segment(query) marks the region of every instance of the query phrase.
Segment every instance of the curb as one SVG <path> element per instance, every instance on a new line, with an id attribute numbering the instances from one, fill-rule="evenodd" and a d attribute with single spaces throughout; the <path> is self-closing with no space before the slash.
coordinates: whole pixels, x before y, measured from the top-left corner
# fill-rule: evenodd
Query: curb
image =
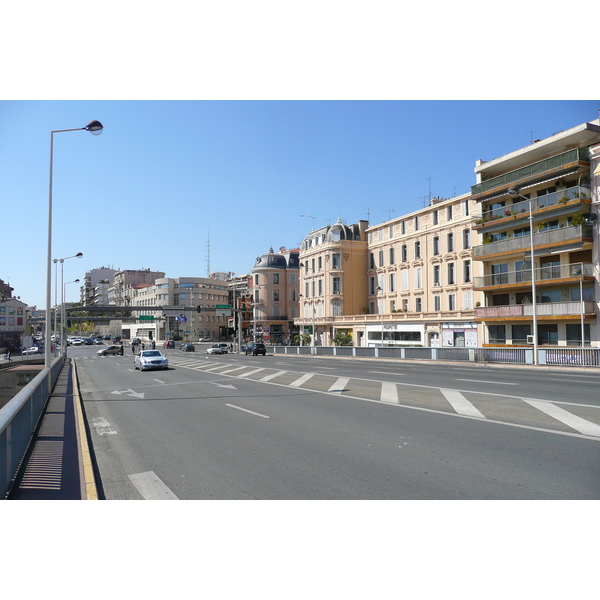
<path id="1" fill-rule="evenodd" d="M 75 411 L 78 443 L 80 457 L 80 468 L 82 472 L 83 481 L 82 488 L 82 499 L 89 500 L 98 500 L 98 494 L 91 457 L 90 446 L 83 416 L 83 409 L 79 390 L 76 363 L 72 358 L 73 368 L 73 395 Z"/>

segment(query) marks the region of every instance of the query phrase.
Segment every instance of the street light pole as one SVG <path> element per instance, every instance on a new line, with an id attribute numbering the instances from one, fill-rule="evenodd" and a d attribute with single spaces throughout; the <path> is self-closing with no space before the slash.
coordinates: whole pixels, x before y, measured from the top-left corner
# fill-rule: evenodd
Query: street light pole
<path id="1" fill-rule="evenodd" d="M 52 259 L 56 266 L 60 261 L 61 267 L 61 291 L 63 290 L 64 280 L 64 261 L 71 258 L 82 258 L 84 254 L 80 252 L 75 255 L 59 259 Z M 62 336 L 63 322 L 63 317 L 62 304 L 64 304 L 64 292 L 63 294 L 61 306 L 61 333 L 60 337 L 61 343 L 61 354 L 66 354 L 66 348 L 64 340 Z M 58 329 L 56 324 L 57 302 L 56 295 L 57 279 L 57 275 L 55 272 L 55 324 L 54 328 L 55 338 L 55 348 L 56 346 L 56 334 L 58 333 Z"/>
<path id="2" fill-rule="evenodd" d="M 531 199 L 520 194 L 517 188 L 510 188 L 508 191 L 508 195 L 512 197 L 518 196 L 528 201 L 529 211 L 530 237 L 530 251 L 532 286 L 533 339 L 533 357 L 534 365 L 538 365 L 538 338 L 537 315 L 537 301 L 536 286 L 535 263 L 534 259 L 533 222 L 532 203 Z"/>
<path id="3" fill-rule="evenodd" d="M 384 344 L 384 320 L 383 322 L 384 314 L 384 306 L 383 308 L 384 300 L 383 293 L 384 289 L 378 286 L 375 291 L 382 293 L 382 297 L 381 302 L 378 308 L 379 311 L 381 315 L 381 345 L 383 348 Z"/>
<path id="4" fill-rule="evenodd" d="M 76 280 L 62 284 L 62 291 L 61 314 L 61 355 L 66 355 L 66 310 L 65 306 L 66 292 L 66 285 L 70 283 L 75 283 L 81 281 L 77 278 Z"/>
<path id="5" fill-rule="evenodd" d="M 86 130 L 94 135 L 98 135 L 103 131 L 103 126 L 99 121 L 93 120 L 87 126 L 80 128 L 51 131 L 50 156 L 49 194 L 48 207 L 48 226 L 47 271 L 46 296 L 45 344 L 45 368 L 49 369 L 51 365 L 50 347 L 51 329 L 51 280 L 52 276 L 51 272 L 52 260 L 52 200 L 53 178 L 53 149 L 54 133 Z"/>

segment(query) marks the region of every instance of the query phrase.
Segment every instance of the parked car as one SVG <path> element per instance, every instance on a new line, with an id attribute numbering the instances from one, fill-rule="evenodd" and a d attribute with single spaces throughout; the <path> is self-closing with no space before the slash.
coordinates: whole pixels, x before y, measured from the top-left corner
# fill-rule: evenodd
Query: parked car
<path id="1" fill-rule="evenodd" d="M 251 354 L 254 356 L 261 354 L 266 357 L 266 346 L 262 343 L 256 343 L 252 342 L 247 344 L 245 348 L 245 355 Z"/>
<path id="2" fill-rule="evenodd" d="M 212 341 L 212 337 L 208 336 L 205 336 L 198 341 L 203 342 L 210 342 Z"/>
<path id="3" fill-rule="evenodd" d="M 135 357 L 134 362 L 135 369 L 140 369 L 141 371 L 153 369 L 168 369 L 168 360 L 159 350 L 147 350 L 139 352 Z"/>
<path id="4" fill-rule="evenodd" d="M 175 346 L 175 342 L 172 340 L 168 340 L 163 343 L 163 347 L 166 348 L 174 348 Z"/>
<path id="5" fill-rule="evenodd" d="M 39 348 L 36 346 L 32 347 L 30 347 L 22 350 L 22 355 L 26 355 L 37 354 L 40 352 Z"/>
<path id="6" fill-rule="evenodd" d="M 229 351 L 229 346 L 231 346 L 227 343 L 218 343 L 220 344 L 216 344 L 224 350 L 224 353 L 228 353 Z"/>
<path id="7" fill-rule="evenodd" d="M 227 350 L 219 345 L 220 344 L 214 344 L 214 345 L 210 347 L 206 350 L 207 354 L 223 354 L 227 353 Z"/>
<path id="8" fill-rule="evenodd" d="M 98 356 L 115 355 L 119 354 L 122 355 L 122 346 L 120 345 L 109 345 L 111 346 L 107 346 L 97 351 Z"/>
<path id="9" fill-rule="evenodd" d="M 189 343 L 185 343 L 181 345 L 181 350 L 187 352 L 191 352 L 195 351 L 195 348 L 193 344 Z"/>
<path id="10" fill-rule="evenodd" d="M 80 346 L 84 344 L 83 340 L 80 338 L 73 338 L 70 340 L 70 344 L 74 346 Z"/>

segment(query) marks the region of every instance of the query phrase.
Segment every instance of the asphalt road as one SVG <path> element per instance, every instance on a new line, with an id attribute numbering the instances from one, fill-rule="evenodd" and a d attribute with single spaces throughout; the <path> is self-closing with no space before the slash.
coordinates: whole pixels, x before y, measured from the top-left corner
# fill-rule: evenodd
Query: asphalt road
<path id="1" fill-rule="evenodd" d="M 166 349 L 171 368 L 167 371 L 135 372 L 131 355 L 99 358 L 91 347 L 69 349 L 69 355 L 75 358 L 103 495 L 108 499 L 596 499 L 600 497 L 600 374 L 590 371 L 546 369 L 482 368 L 469 366 L 270 355 L 263 357 L 236 355 L 207 356 L 199 345 L 195 354 Z"/>

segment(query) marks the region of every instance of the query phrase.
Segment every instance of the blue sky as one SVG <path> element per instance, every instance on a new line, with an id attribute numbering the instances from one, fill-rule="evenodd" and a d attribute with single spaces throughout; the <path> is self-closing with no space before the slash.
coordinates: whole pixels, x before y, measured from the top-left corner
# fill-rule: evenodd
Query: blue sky
<path id="1" fill-rule="evenodd" d="M 450 197 L 468 192 L 475 181 L 473 169 L 477 159 L 489 160 L 527 145 L 531 141 L 597 118 L 600 102 L 593 101 L 26 101 L 0 101 L 0 192 L 3 215 L 1 276 L 27 304 L 45 307 L 50 130 L 84 127 L 91 119 L 99 119 L 106 127 L 99 137 L 83 131 L 54 134 L 53 258 L 64 258 L 83 251 L 84 258 L 64 261 L 65 281 L 82 279 L 87 270 L 103 266 L 125 269 L 147 268 L 164 271 L 168 277 L 206 276 L 210 239 L 210 271 L 251 272 L 255 257 L 273 248 L 295 248 L 313 226 L 313 220 L 299 215 L 313 215 L 315 229 L 339 218 L 350 223 L 369 217 L 372 225 L 419 209 L 428 195 Z M 78 300 L 78 285 L 67 285 L 67 301 Z"/>

